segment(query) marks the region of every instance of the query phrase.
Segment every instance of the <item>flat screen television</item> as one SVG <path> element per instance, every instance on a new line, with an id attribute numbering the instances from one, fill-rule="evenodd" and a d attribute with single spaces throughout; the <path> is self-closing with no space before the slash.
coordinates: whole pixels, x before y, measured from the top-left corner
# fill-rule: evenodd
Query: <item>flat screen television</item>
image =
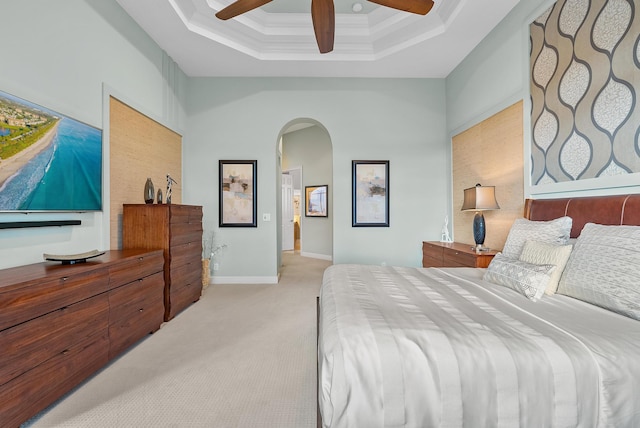
<path id="1" fill-rule="evenodd" d="M 102 210 L 102 130 L 88 125 L 46 108 L 4 92 L 0 91 L 0 212 L 97 211 Z"/>

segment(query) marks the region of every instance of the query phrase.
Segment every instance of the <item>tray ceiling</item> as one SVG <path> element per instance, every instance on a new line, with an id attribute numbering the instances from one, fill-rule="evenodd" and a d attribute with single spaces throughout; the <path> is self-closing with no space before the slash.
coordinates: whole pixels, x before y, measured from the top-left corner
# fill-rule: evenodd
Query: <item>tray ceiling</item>
<path id="1" fill-rule="evenodd" d="M 519 0 L 494 0 L 490 1 L 464 0 L 438 0 L 429 15 L 421 16 L 395 10 L 365 1 L 334 0 L 336 12 L 336 23 L 334 52 L 320 54 L 315 40 L 310 12 L 311 1 L 289 0 L 275 0 L 264 6 L 227 21 L 216 19 L 215 13 L 230 4 L 233 0 L 116 0 L 123 8 L 181 68 L 188 76 L 362 77 L 446 77 L 483 38 L 500 22 Z M 354 12 L 354 3 L 361 3 L 361 12 Z"/>

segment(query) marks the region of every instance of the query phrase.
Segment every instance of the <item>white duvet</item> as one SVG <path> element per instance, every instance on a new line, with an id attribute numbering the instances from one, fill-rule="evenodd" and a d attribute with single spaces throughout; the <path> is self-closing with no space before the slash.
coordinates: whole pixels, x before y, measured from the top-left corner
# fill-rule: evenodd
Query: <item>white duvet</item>
<path id="1" fill-rule="evenodd" d="M 536 304 L 514 291 L 481 280 L 484 270 L 467 268 L 424 269 L 357 265 L 335 265 L 326 270 L 320 298 L 319 363 L 319 403 L 324 427 L 339 427 L 640 427 L 640 322 L 562 295 L 546 296 Z"/>

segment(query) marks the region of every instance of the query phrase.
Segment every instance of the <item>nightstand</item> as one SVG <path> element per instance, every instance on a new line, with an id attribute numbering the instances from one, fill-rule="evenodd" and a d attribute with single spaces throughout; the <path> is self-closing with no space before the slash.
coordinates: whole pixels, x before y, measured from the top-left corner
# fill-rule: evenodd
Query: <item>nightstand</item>
<path id="1" fill-rule="evenodd" d="M 447 243 L 432 241 L 423 241 L 423 257 L 422 261 L 423 267 L 467 267 L 486 268 L 498 251 L 493 250 L 478 252 L 472 249 L 473 245 L 453 242 L 454 243 Z"/>

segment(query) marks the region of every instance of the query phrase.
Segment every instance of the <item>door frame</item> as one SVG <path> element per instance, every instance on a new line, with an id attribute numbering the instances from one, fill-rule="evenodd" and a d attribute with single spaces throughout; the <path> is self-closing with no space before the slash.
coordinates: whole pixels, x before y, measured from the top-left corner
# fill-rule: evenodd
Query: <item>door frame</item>
<path id="1" fill-rule="evenodd" d="M 292 182 L 293 192 L 294 194 L 297 186 L 301 193 L 301 198 L 299 210 L 300 210 L 300 218 L 299 222 L 300 232 L 300 250 L 302 247 L 302 241 L 303 217 L 302 212 L 303 214 L 304 199 L 303 201 L 304 196 L 302 191 L 303 177 L 303 170 L 302 166 L 295 166 L 290 168 L 284 169 L 280 172 L 283 174 L 293 171 L 299 171 L 297 183 L 295 178 L 296 174 L 292 175 Z M 295 231 L 294 233 L 294 251 L 295 249 Z M 295 206 L 294 208 L 294 222 L 295 220 Z"/>

